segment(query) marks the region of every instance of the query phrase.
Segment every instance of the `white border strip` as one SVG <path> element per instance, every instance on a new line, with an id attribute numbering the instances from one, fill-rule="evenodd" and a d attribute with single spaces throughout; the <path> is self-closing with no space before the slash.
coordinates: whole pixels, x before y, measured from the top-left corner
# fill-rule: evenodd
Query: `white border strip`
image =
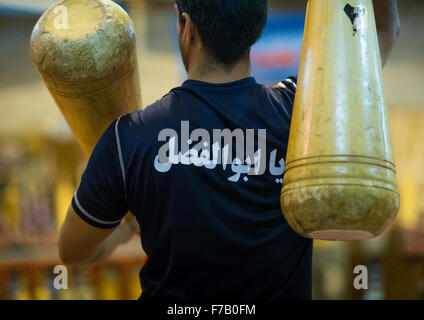
<path id="1" fill-rule="evenodd" d="M 121 147 L 118 128 L 119 122 L 122 117 L 121 115 L 117 121 L 115 127 L 116 142 L 117 144 L 118 154 L 121 168 L 122 178 L 123 176 L 124 188 L 125 198 L 127 198 L 126 183 L 126 176 L 124 164 Z"/>
<path id="2" fill-rule="evenodd" d="M 79 210 L 87 217 L 93 221 L 100 224 L 107 225 L 111 225 L 116 224 L 122 221 L 122 219 L 115 221 L 107 221 L 101 220 L 91 215 L 85 210 L 84 209 L 78 201 L 77 192 L 76 192 L 74 196 L 75 202 Z"/>
<path id="3" fill-rule="evenodd" d="M 294 85 L 295 88 L 297 88 L 297 85 L 296 84 L 292 79 L 288 78 L 283 81 L 286 81 Z"/>

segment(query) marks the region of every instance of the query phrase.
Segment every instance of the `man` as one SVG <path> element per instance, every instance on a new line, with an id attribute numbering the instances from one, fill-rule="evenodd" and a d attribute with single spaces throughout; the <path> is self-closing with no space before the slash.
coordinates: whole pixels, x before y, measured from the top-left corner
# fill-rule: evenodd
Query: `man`
<path id="1" fill-rule="evenodd" d="M 71 205 L 61 232 L 59 247 L 61 259 L 67 264 L 82 265 L 97 263 L 107 258 L 117 245 L 127 240 L 134 233 L 129 220 L 120 224 L 127 212 L 132 212 L 140 225 L 142 244 L 149 258 L 140 273 L 143 299 L 311 299 L 311 269 L 312 241 L 299 236 L 287 225 L 280 208 L 280 195 L 296 82 L 295 76 L 284 80 L 274 88 L 268 88 L 258 83 L 251 77 L 249 55 L 250 48 L 259 38 L 267 20 L 267 0 L 176 0 L 179 42 L 183 61 L 188 73 L 188 80 L 145 110 L 124 116 L 112 124 L 96 146 Z M 382 59 L 385 63 L 399 31 L 399 20 L 396 0 L 374 0 Z"/>

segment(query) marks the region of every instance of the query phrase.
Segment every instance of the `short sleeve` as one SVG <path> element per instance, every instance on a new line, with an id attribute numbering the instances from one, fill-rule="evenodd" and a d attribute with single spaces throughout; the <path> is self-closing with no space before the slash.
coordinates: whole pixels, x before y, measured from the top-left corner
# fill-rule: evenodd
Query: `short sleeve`
<path id="1" fill-rule="evenodd" d="M 294 101 L 297 85 L 297 76 L 291 76 L 293 77 L 289 77 L 279 82 L 274 88 L 278 89 L 281 92 L 288 95 L 292 101 Z"/>
<path id="2" fill-rule="evenodd" d="M 293 76 L 285 79 L 281 81 L 276 85 L 272 88 L 279 93 L 282 100 L 284 109 L 288 117 L 291 118 L 293 110 L 293 108 L 295 97 L 297 85 L 297 76 Z"/>
<path id="3" fill-rule="evenodd" d="M 76 192 L 72 201 L 72 206 L 76 213 L 84 220 L 91 225 L 100 228 L 113 228 L 119 225 L 121 221 L 128 211 L 128 207 L 126 203 L 126 189 L 125 168 L 121 151 L 121 144 L 119 136 L 119 120 L 116 120 L 105 132 L 97 144 L 90 158 L 85 171 L 82 176 L 80 185 Z"/>

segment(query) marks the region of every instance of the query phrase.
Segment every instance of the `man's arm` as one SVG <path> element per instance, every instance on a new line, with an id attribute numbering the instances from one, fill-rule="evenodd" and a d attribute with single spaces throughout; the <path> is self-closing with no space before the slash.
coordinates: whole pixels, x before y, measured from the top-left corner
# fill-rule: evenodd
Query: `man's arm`
<path id="1" fill-rule="evenodd" d="M 128 242 L 136 233 L 135 221 L 131 221 L 134 217 L 129 214 L 119 226 L 111 229 L 103 229 L 92 226 L 78 216 L 74 209 L 70 206 L 64 223 L 60 232 L 59 245 L 59 255 L 62 262 L 68 265 L 85 266 L 100 263 L 106 260 L 114 251 L 119 245 Z"/>
<path id="2" fill-rule="evenodd" d="M 380 50 L 382 63 L 383 67 L 385 65 L 390 55 L 390 53 L 400 32 L 400 21 L 398 9 L 398 5 L 397 0 L 373 0 L 377 30 Z"/>
<path id="3" fill-rule="evenodd" d="M 73 198 L 60 234 L 59 245 L 59 256 L 65 264 L 76 265 L 87 265 L 101 262 L 110 256 L 118 245 L 127 242 L 135 233 L 138 228 L 134 216 L 127 214 L 129 209 L 127 201 L 125 169 L 121 149 L 121 139 L 123 135 L 119 136 L 119 129 L 120 118 L 111 125 L 102 136 L 96 146 L 89 160 L 76 193 Z"/>

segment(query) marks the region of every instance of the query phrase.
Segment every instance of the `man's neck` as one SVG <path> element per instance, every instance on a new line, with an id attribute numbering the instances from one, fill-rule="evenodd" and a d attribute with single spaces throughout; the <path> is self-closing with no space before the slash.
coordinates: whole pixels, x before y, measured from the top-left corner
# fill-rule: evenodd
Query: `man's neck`
<path id="1" fill-rule="evenodd" d="M 217 84 L 224 83 L 232 82 L 251 77 L 251 73 L 250 62 L 248 57 L 241 59 L 230 69 L 220 66 L 215 65 L 217 64 L 193 63 L 191 65 L 188 74 L 188 79 Z"/>

